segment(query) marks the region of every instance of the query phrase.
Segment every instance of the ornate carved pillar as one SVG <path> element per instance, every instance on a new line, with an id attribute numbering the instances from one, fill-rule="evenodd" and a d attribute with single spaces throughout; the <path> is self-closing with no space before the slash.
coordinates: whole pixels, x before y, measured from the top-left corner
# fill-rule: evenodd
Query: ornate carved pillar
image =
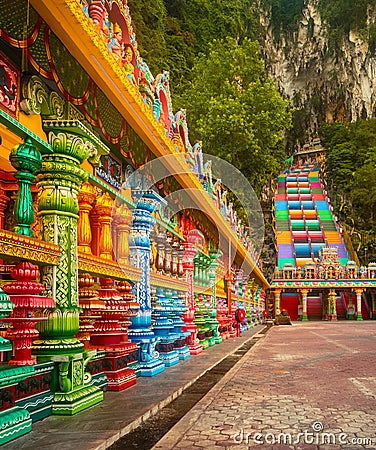
<path id="1" fill-rule="evenodd" d="M 115 208 L 116 234 L 116 259 L 120 266 L 129 266 L 129 242 L 130 224 L 132 220 L 132 212 L 127 206 L 124 202 Z"/>
<path id="2" fill-rule="evenodd" d="M 176 238 L 174 238 L 171 247 L 171 275 L 175 278 L 177 277 L 178 269 L 178 260 L 177 260 L 179 244 Z"/>
<path id="3" fill-rule="evenodd" d="M 185 248 L 184 250 L 184 245 L 181 241 L 179 244 L 178 251 L 178 257 L 177 255 L 178 261 L 178 267 L 177 274 L 179 279 L 182 279 L 184 275 L 184 271 L 183 262 Z"/>
<path id="4" fill-rule="evenodd" d="M 157 236 L 156 232 L 155 227 L 152 227 L 149 238 L 150 238 L 150 243 L 151 247 L 149 264 L 150 264 L 150 271 L 152 272 L 156 272 L 156 268 L 157 248 L 157 244 L 156 242 Z"/>
<path id="5" fill-rule="evenodd" d="M 25 142 L 14 147 L 10 154 L 10 160 L 12 165 L 17 171 L 14 175 L 18 182 L 18 188 L 14 208 L 14 214 L 15 226 L 13 231 L 19 234 L 34 237 L 34 233 L 31 229 L 31 225 L 34 221 L 34 208 L 31 190 L 31 185 L 36 177 L 35 173 L 42 167 L 42 155 L 35 147 L 30 139 L 26 136 Z"/>
<path id="6" fill-rule="evenodd" d="M 171 235 L 167 231 L 167 237 L 165 241 L 164 252 L 164 272 L 166 276 L 170 276 L 171 274 L 171 268 L 172 264 L 171 263 L 172 249 L 171 242 L 172 244 L 172 239 Z"/>
<path id="7" fill-rule="evenodd" d="M 228 316 L 230 323 L 229 329 L 230 337 L 235 337 L 236 333 L 233 326 L 234 321 L 233 318 L 233 311 L 234 313 L 232 306 L 232 291 L 233 275 L 230 267 L 225 276 L 226 286 L 227 301 L 228 309 Z"/>
<path id="8" fill-rule="evenodd" d="M 159 226 L 158 233 L 156 238 L 157 244 L 157 249 L 156 262 L 155 262 L 157 273 L 162 274 L 163 272 L 164 255 L 163 254 L 166 236 L 164 230 L 160 227 Z"/>
<path id="9" fill-rule="evenodd" d="M 49 142 L 53 149 L 53 153 L 43 155 L 42 167 L 37 179 L 37 186 L 39 190 L 38 204 L 42 238 L 48 242 L 58 243 L 62 251 L 58 267 L 43 268 L 43 280 L 48 292 L 56 301 L 56 309 L 45 312 L 49 321 L 39 324 L 40 340 L 34 341 L 34 352 L 41 362 L 51 359 L 58 363 L 58 386 L 54 386 L 55 392 L 52 413 L 72 415 L 103 400 L 103 392 L 96 387 L 90 385 L 84 374 L 86 364 L 96 352 L 84 352 L 84 346 L 75 336 L 79 328 L 79 320 L 77 256 L 77 231 L 79 207 L 77 197 L 80 186 L 86 179 L 86 173 L 80 166 L 88 156 L 89 141 L 83 125 L 77 121 L 57 121 L 47 120 L 43 125 L 48 134 Z"/>
<path id="10" fill-rule="evenodd" d="M 195 312 L 197 308 L 194 296 L 194 271 L 195 265 L 194 261 L 197 250 L 195 246 L 195 237 L 196 233 L 201 233 L 197 230 L 192 230 L 186 235 L 186 240 L 184 244 L 185 250 L 182 262 L 186 280 L 188 285 L 188 291 L 185 296 L 185 301 L 187 308 L 183 316 L 185 324 L 182 330 L 190 332 L 190 336 L 187 337 L 187 342 L 191 355 L 195 355 L 201 353 L 203 349 L 202 345 L 200 345 L 197 335 L 197 327 L 194 322 Z"/>
<path id="11" fill-rule="evenodd" d="M 78 249 L 83 252 L 88 254 L 92 254 L 91 244 L 92 240 L 92 234 L 90 221 L 89 214 L 93 207 L 93 204 L 96 198 L 96 192 L 94 187 L 90 183 L 86 182 L 81 186 L 81 189 L 78 195 L 79 213 L 78 228 L 77 232 L 78 238 Z"/>
<path id="12" fill-rule="evenodd" d="M 309 290 L 310 289 L 302 289 L 301 288 L 300 293 L 302 297 L 302 321 L 308 321 L 307 308 L 307 298 Z"/>
<path id="13" fill-rule="evenodd" d="M 362 315 L 362 307 L 361 309 L 362 303 L 362 296 L 364 289 L 362 288 L 356 288 L 355 291 L 357 298 L 357 320 L 363 320 Z"/>
<path id="14" fill-rule="evenodd" d="M 150 215 L 163 200 L 160 196 L 153 191 L 135 190 L 131 192 L 135 199 L 136 207 L 133 212 L 133 221 L 131 225 L 129 244 L 130 254 L 130 262 L 132 266 L 141 269 L 141 279 L 136 288 L 136 298 L 140 305 L 140 310 L 137 315 L 131 318 L 132 326 L 129 330 L 129 338 L 140 345 L 139 355 L 140 371 L 140 376 L 153 376 L 163 371 L 165 367 L 164 363 L 158 359 L 159 353 L 154 349 L 157 343 L 157 339 L 151 329 L 151 316 L 152 310 L 150 292 L 150 239 L 149 237 L 151 229 L 155 224 L 155 219 Z"/>
<path id="15" fill-rule="evenodd" d="M 112 218 L 112 213 L 114 201 L 107 192 L 105 192 L 97 199 L 95 207 L 95 212 L 99 217 L 100 228 L 99 239 L 99 257 L 108 260 L 112 260 L 113 251 L 112 244 L 111 226 Z"/>
<path id="16" fill-rule="evenodd" d="M 91 246 L 92 254 L 96 256 L 99 256 L 100 251 L 99 250 L 99 243 L 101 226 L 100 221 L 100 215 L 95 211 L 97 210 L 93 209 L 90 214 L 90 218 L 91 226 L 92 237 Z"/>
<path id="17" fill-rule="evenodd" d="M 329 292 L 329 296 L 328 300 L 329 306 L 329 320 L 333 320 L 333 321 L 337 320 L 336 301 L 336 294 L 335 289 L 330 289 Z"/>
<path id="18" fill-rule="evenodd" d="M 0 229 L 5 229 L 5 211 L 8 205 L 10 198 L 7 196 L 5 191 L 1 188 L 0 189 Z M 3 264 L 3 261 L 0 257 L 0 264 Z"/>
<path id="19" fill-rule="evenodd" d="M 217 300 L 216 296 L 217 296 L 216 292 L 217 276 L 217 268 L 219 265 L 217 259 L 219 255 L 216 253 L 212 253 L 210 256 L 210 264 L 207 269 L 209 282 L 209 285 L 212 289 L 211 303 L 212 309 L 212 314 L 211 321 L 213 325 L 213 335 L 216 344 L 220 343 L 222 342 L 222 338 L 219 332 L 219 322 L 217 318 Z"/>
<path id="20" fill-rule="evenodd" d="M 280 289 L 275 289 L 274 293 L 275 305 L 275 313 L 277 316 L 280 312 L 280 297 L 282 290 Z"/>

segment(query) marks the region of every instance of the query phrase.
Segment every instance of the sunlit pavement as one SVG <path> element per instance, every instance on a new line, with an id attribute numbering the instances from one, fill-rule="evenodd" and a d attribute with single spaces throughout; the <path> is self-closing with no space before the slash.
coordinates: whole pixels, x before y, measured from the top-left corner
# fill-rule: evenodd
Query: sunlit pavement
<path id="1" fill-rule="evenodd" d="M 154 448 L 159 450 L 204 448 L 205 450 L 224 449 L 239 450 L 251 447 L 278 449 L 376 449 L 376 321 L 352 322 L 316 322 L 296 323 L 292 326 L 273 327 L 270 332 L 253 347 L 193 409 L 176 424 Z"/>

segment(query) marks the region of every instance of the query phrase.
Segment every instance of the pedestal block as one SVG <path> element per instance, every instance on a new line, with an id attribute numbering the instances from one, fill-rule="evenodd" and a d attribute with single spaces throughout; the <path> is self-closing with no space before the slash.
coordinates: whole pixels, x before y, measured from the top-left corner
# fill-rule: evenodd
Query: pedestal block
<path id="1" fill-rule="evenodd" d="M 209 347 L 209 341 L 212 336 L 212 331 L 208 323 L 209 318 L 207 309 L 204 303 L 204 298 L 202 294 L 199 294 L 196 301 L 197 308 L 194 321 L 198 329 L 197 336 L 201 345 L 205 349 Z"/>
<path id="2" fill-rule="evenodd" d="M 128 362 L 133 362 L 136 358 L 138 349 L 137 344 L 128 341 L 128 321 L 125 316 L 127 309 L 126 301 L 114 287 L 114 281 L 111 279 L 101 279 L 101 287 L 98 292 L 99 298 L 104 303 L 104 307 L 98 311 L 99 315 L 94 324 L 94 330 L 91 334 L 90 343 L 93 348 L 105 351 L 105 356 L 103 364 L 108 381 L 108 390 L 112 390 L 119 391 L 136 384 L 136 375 L 134 370 L 127 365 Z"/>
<path id="3" fill-rule="evenodd" d="M 186 342 L 187 337 L 190 335 L 190 332 L 181 330 L 186 325 L 182 318 L 183 315 L 187 309 L 177 291 L 172 291 L 172 295 L 171 297 L 173 309 L 170 319 L 171 319 L 174 327 L 173 329 L 173 333 L 180 337 L 175 341 L 174 346 L 179 355 L 179 359 L 182 360 L 188 359 L 190 356 L 190 351 Z"/>
<path id="4" fill-rule="evenodd" d="M 207 313 L 206 323 L 210 331 L 210 337 L 208 337 L 209 346 L 212 346 L 223 341 L 218 331 L 219 323 L 216 318 L 216 309 L 212 307 L 211 300 L 211 295 L 204 295 L 204 303 Z"/>
<path id="5" fill-rule="evenodd" d="M 221 298 L 217 297 L 217 315 L 216 315 L 219 325 L 218 330 L 223 341 L 230 337 L 229 330 L 229 321 L 227 315 L 227 311 L 228 311 L 226 303 L 226 299 Z"/>
<path id="6" fill-rule="evenodd" d="M 159 353 L 159 357 L 167 367 L 173 366 L 179 362 L 179 355 L 175 348 L 174 343 L 180 336 L 174 332 L 174 326 L 172 321 L 170 318 L 172 311 L 172 305 L 166 297 L 164 293 L 164 289 L 159 286 L 156 290 L 155 295 L 152 295 L 152 301 L 153 311 L 152 316 L 153 326 L 153 330 L 158 340 L 156 349 Z"/>

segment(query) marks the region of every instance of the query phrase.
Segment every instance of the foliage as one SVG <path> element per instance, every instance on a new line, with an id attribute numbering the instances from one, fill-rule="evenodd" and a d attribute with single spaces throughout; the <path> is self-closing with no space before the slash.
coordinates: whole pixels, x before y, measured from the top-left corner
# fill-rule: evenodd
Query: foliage
<path id="1" fill-rule="evenodd" d="M 356 229 L 376 233 L 376 228 L 374 212 L 376 207 L 376 118 L 352 123 L 327 125 L 323 130 L 324 134 L 323 141 L 327 151 L 327 173 L 330 183 L 340 202 L 335 202 L 338 213 L 344 212 L 343 219 L 355 225 Z"/>
<path id="2" fill-rule="evenodd" d="M 187 117 L 189 125 L 191 142 L 197 139 L 203 140 L 203 152 L 213 154 L 228 161 L 240 170 L 251 183 L 258 195 L 262 187 L 272 176 L 276 175 L 285 156 L 283 149 L 283 130 L 291 124 L 291 113 L 286 111 L 287 102 L 282 99 L 274 83 L 265 74 L 263 64 L 259 57 L 259 44 L 246 39 L 240 43 L 234 39 L 229 38 L 224 41 L 214 41 L 209 46 L 208 56 L 202 54 L 198 57 L 192 70 L 192 81 L 180 98 L 181 106 L 187 109 Z"/>
<path id="3" fill-rule="evenodd" d="M 323 20 L 328 24 L 328 39 L 329 47 L 333 49 L 339 48 L 344 38 L 349 34 L 350 30 L 357 30 L 359 34 L 367 36 L 366 32 L 367 24 L 367 10 L 368 6 L 376 6 L 376 0 L 333 0 L 329 1 L 325 0 L 319 0 L 318 6 Z"/>
<path id="4" fill-rule="evenodd" d="M 304 0 L 261 0 L 261 4 L 262 8 L 270 11 L 271 15 L 271 19 L 275 34 L 278 38 L 282 33 L 288 36 L 297 31 L 299 23 L 302 17 L 302 12 L 305 2 Z"/>
<path id="5" fill-rule="evenodd" d="M 135 30 L 139 49 L 142 57 L 146 62 L 154 75 L 160 73 L 164 70 L 169 70 L 170 66 L 170 62 L 168 59 L 168 52 L 165 32 L 166 26 L 167 14 L 163 0 L 155 0 L 151 2 L 144 0 L 128 0 L 128 4 L 132 18 L 132 24 Z"/>
<path id="6" fill-rule="evenodd" d="M 132 22 L 135 28 L 141 56 L 146 60 L 154 76 L 166 69 L 170 72 L 172 95 L 181 93 L 190 79 L 190 70 L 193 65 L 195 56 L 199 53 L 207 53 L 208 45 L 214 38 L 221 39 L 231 36 L 240 40 L 254 35 L 255 23 L 252 7 L 253 1 L 245 0 L 159 0 L 152 2 L 141 0 L 129 0 L 128 4 L 132 15 Z"/>

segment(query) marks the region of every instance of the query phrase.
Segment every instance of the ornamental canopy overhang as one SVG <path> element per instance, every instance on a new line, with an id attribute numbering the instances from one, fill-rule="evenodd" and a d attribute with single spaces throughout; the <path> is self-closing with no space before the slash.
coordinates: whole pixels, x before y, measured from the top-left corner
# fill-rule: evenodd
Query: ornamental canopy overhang
<path id="1" fill-rule="evenodd" d="M 173 173 L 182 188 L 187 190 L 197 204 L 202 205 L 203 209 L 208 212 L 217 225 L 220 233 L 228 239 L 232 248 L 231 252 L 236 252 L 236 262 L 241 264 L 264 289 L 269 289 L 270 285 L 251 256 L 243 246 L 234 232 L 208 196 L 186 162 L 183 154 L 177 152 L 173 144 L 167 137 L 163 128 L 155 119 L 152 111 L 142 100 L 136 87 L 128 79 L 124 71 L 109 52 L 96 26 L 86 19 L 80 4 L 77 0 L 30 0 L 31 5 L 48 24 L 57 37 L 62 41 L 70 53 L 78 62 L 108 98 L 114 106 L 157 158 L 169 155 L 176 154 L 176 158 L 167 158 L 165 162 L 167 170 Z"/>

